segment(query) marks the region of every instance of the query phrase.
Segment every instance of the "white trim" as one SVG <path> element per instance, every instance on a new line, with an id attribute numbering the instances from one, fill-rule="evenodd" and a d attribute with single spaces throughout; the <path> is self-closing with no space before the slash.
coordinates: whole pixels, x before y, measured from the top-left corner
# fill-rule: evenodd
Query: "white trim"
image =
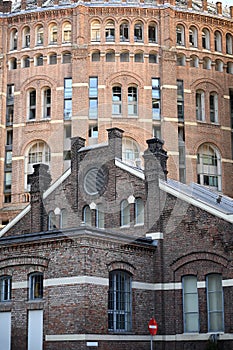
<path id="1" fill-rule="evenodd" d="M 87 120 L 88 118 L 87 114 L 86 116 L 80 116 L 82 115 L 78 116 L 72 116 L 72 120 Z"/>
<path id="2" fill-rule="evenodd" d="M 221 131 L 222 130 L 231 131 L 232 129 L 230 127 L 220 126 Z"/>
<path id="3" fill-rule="evenodd" d="M 178 118 L 173 117 L 175 118 L 168 117 L 165 117 L 164 116 L 163 121 L 170 122 L 177 122 L 175 123 L 179 122 Z"/>
<path id="4" fill-rule="evenodd" d="M 191 93 L 193 92 L 189 89 L 184 89 L 184 93 L 192 94 Z"/>
<path id="5" fill-rule="evenodd" d="M 52 120 L 51 118 L 50 123 L 53 124 L 63 124 L 64 122 L 64 120 Z"/>
<path id="6" fill-rule="evenodd" d="M 197 160 L 197 155 L 194 155 L 188 154 L 187 153 L 186 158 L 191 159 Z"/>
<path id="7" fill-rule="evenodd" d="M 13 124 L 13 128 L 24 127 L 25 127 L 26 123 L 21 123 L 17 124 Z"/>
<path id="8" fill-rule="evenodd" d="M 47 198 L 47 196 L 53 192 L 60 184 L 61 186 L 61 184 L 71 173 L 71 168 L 69 168 L 66 172 L 53 183 L 43 194 L 43 199 Z"/>
<path id="9" fill-rule="evenodd" d="M 175 156 L 179 156 L 179 152 L 177 151 L 167 151 L 167 155 L 170 156 L 168 155 Z"/>
<path id="10" fill-rule="evenodd" d="M 177 90 L 177 85 L 163 85 L 162 84 L 161 89 L 172 89 Z"/>
<path id="11" fill-rule="evenodd" d="M 106 85 L 98 85 L 98 89 L 105 89 L 106 87 Z"/>
<path id="12" fill-rule="evenodd" d="M 72 87 L 89 87 L 89 84 L 87 83 L 74 83 L 73 82 Z"/>
<path id="13" fill-rule="evenodd" d="M 150 335 L 135 335 L 119 334 L 115 335 L 105 334 L 55 334 L 51 335 L 45 335 L 45 341 L 137 341 L 150 341 L 151 337 Z M 154 342 L 155 341 L 199 341 L 208 340 L 212 333 L 182 333 L 184 334 L 168 335 L 157 335 L 153 337 Z M 233 333 L 228 333 L 224 334 L 220 333 L 218 338 L 221 340 L 233 340 Z"/>
<path id="14" fill-rule="evenodd" d="M 20 160 L 24 160 L 24 156 L 14 156 L 13 158 L 12 156 L 12 161 Z"/>
<path id="15" fill-rule="evenodd" d="M 197 122 L 189 122 L 185 121 L 185 125 L 193 126 L 197 126 Z"/>
<path id="16" fill-rule="evenodd" d="M 186 202 L 204 210 L 215 216 L 219 217 L 228 222 L 233 223 L 233 214 L 225 214 L 205 203 L 200 200 L 191 197 L 187 194 L 183 193 L 176 189 L 172 188 L 169 184 L 164 182 L 160 180 L 159 185 L 160 189 L 166 192 L 171 194 L 176 197 Z"/>
<path id="17" fill-rule="evenodd" d="M 152 90 L 152 86 L 144 86 L 144 90 Z"/>
<path id="18" fill-rule="evenodd" d="M 105 286 L 109 286 L 109 279 L 104 277 L 87 276 L 80 276 L 64 277 L 58 278 L 44 279 L 44 287 L 52 287 L 66 285 L 72 285 L 89 284 Z M 133 281 L 132 286 L 133 289 L 146 290 L 156 291 L 175 290 L 182 290 L 182 282 L 160 283 L 148 283 Z M 12 282 L 12 289 L 22 289 L 28 287 L 27 281 L 21 281 L 17 282 Z M 222 287 L 233 287 L 233 279 L 222 280 Z M 197 289 L 206 288 L 206 281 L 197 281 Z"/>
<path id="19" fill-rule="evenodd" d="M 132 168 L 132 167 L 122 162 L 117 159 L 115 159 L 115 165 L 120 168 L 140 178 L 143 180 L 145 179 L 145 177 L 144 173 L 139 170 L 135 169 L 137 168 Z"/>
<path id="20" fill-rule="evenodd" d="M 230 96 L 228 95 L 224 95 L 223 98 L 226 99 L 230 100 Z"/>
<path id="21" fill-rule="evenodd" d="M 230 163 L 233 164 L 233 160 L 229 159 L 222 158 L 222 162 L 226 163 Z"/>
<path id="22" fill-rule="evenodd" d="M 146 236 L 147 237 L 152 239 L 153 240 L 163 239 L 163 233 L 161 232 L 150 232 L 152 233 L 147 233 Z"/>

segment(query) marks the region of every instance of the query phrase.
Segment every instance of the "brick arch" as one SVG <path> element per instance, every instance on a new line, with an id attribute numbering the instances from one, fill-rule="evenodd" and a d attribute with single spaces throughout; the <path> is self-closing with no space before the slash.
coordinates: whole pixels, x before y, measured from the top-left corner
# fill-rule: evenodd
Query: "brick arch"
<path id="1" fill-rule="evenodd" d="M 48 266 L 49 260 L 46 258 L 35 256 L 16 256 L 18 257 L 13 257 L 5 259 L 2 259 L 0 262 L 0 269 L 2 269 L 8 267 L 24 265 L 33 265 L 38 267 L 47 268 Z"/>
<path id="2" fill-rule="evenodd" d="M 26 152 L 27 154 L 31 146 L 37 142 L 44 142 L 49 148 L 51 152 L 51 148 L 47 141 L 48 140 L 46 140 L 42 138 L 35 138 L 37 139 L 32 139 L 29 141 L 21 148 L 21 152 L 22 152 L 21 154 L 25 155 Z"/>
<path id="3" fill-rule="evenodd" d="M 55 82 L 54 80 L 50 78 L 45 75 L 39 75 L 37 76 L 33 76 L 32 78 L 28 78 L 24 83 L 21 88 L 22 92 L 23 90 L 24 92 L 30 88 L 34 88 L 36 89 L 40 88 L 46 84 L 52 87 L 53 86 L 55 86 Z"/>
<path id="4" fill-rule="evenodd" d="M 206 86 L 210 85 L 214 86 L 217 90 L 217 91 L 221 91 L 221 86 L 218 85 L 215 80 L 211 79 L 201 78 L 196 80 L 190 85 L 190 88 L 194 91 L 198 89 L 205 89 L 206 87 Z M 210 90 L 212 89 L 207 89 Z"/>
<path id="5" fill-rule="evenodd" d="M 114 73 L 107 78 L 106 81 L 106 86 L 110 86 L 113 84 L 118 83 L 116 82 L 121 83 L 122 80 L 126 80 L 126 82 L 125 84 L 123 83 L 122 85 L 126 85 L 128 86 L 130 84 L 135 83 L 141 88 L 142 88 L 144 84 L 141 78 L 138 74 L 130 72 L 131 71 L 122 71 L 120 72 Z"/>
<path id="6" fill-rule="evenodd" d="M 135 272 L 136 268 L 134 266 L 127 262 L 121 261 L 114 261 L 107 265 L 108 271 L 110 272 L 116 270 L 123 270 L 128 272 L 133 275 L 135 274 Z"/>
<path id="7" fill-rule="evenodd" d="M 225 257 L 219 254 L 206 251 L 208 252 L 193 252 L 185 255 L 177 259 L 170 264 L 170 266 L 174 272 L 175 272 L 186 265 L 197 262 L 198 261 L 208 261 L 213 262 L 225 268 L 227 268 L 229 263 L 228 259 Z"/>
<path id="8" fill-rule="evenodd" d="M 223 152 L 222 145 L 218 145 L 216 142 L 216 140 L 208 137 L 206 137 L 198 141 L 198 143 L 196 143 L 193 147 L 193 151 L 196 155 L 197 153 L 199 148 L 204 144 L 209 144 L 215 146 L 219 152 L 222 157 Z"/>

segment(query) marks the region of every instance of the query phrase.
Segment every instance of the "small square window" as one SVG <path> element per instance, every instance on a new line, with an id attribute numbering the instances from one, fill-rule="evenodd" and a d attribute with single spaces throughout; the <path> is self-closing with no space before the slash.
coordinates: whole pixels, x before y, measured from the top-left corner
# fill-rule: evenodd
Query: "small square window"
<path id="1" fill-rule="evenodd" d="M 2 302 L 6 301 L 10 301 L 11 299 L 11 277 L 9 276 L 3 276 L 1 277 L 0 278 L 0 301 Z"/>

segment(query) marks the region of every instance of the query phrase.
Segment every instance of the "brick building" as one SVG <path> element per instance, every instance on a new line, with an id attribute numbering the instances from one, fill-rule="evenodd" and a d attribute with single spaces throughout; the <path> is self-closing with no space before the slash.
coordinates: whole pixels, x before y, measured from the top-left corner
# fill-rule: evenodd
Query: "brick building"
<path id="1" fill-rule="evenodd" d="M 0 29 L 1 95 L 0 104 L 1 112 L 0 135 L 0 224 L 4 225 L 26 206 L 30 199 L 30 188 L 28 179 L 33 170 L 33 164 L 43 162 L 49 166 L 53 183 L 70 165 L 70 138 L 79 135 L 86 139 L 89 145 L 107 140 L 106 128 L 117 127 L 124 129 L 123 150 L 123 159 L 129 163 L 143 166 L 142 154 L 146 146 L 146 140 L 155 135 L 164 139 L 169 158 L 168 165 L 170 177 L 188 184 L 193 181 L 210 187 L 227 195 L 233 196 L 233 182 L 229 180 L 232 175 L 233 77 L 233 7 L 224 8 L 220 2 L 213 4 L 197 0 L 177 1 L 173 0 L 117 1 L 113 0 L 105 1 L 27 1 L 0 1 Z"/>
<path id="2" fill-rule="evenodd" d="M 0 314 L 0 336 L 1 350 L 34 350 L 87 349 L 91 348 L 121 350 L 146 350 L 151 346 L 147 323 L 154 316 L 158 324 L 158 333 L 154 339 L 156 350 L 212 349 L 214 345 L 215 349 L 230 350 L 233 344 L 233 326 L 232 309 L 233 291 L 232 240 L 233 218 L 233 200 L 197 184 L 187 185 L 167 178 L 167 153 L 163 148 L 163 142 L 156 138 L 147 140 L 148 147 L 143 154 L 145 170 L 129 165 L 122 160 L 123 130 L 111 127 L 108 131 L 108 142 L 92 146 L 85 146 L 85 140 L 80 137 L 73 138 L 71 148 L 71 168 L 50 185 L 51 177 L 46 164 L 34 165 L 34 172 L 30 177 L 30 204 L 1 231 L 0 246 L 0 281 L 1 291 Z"/>

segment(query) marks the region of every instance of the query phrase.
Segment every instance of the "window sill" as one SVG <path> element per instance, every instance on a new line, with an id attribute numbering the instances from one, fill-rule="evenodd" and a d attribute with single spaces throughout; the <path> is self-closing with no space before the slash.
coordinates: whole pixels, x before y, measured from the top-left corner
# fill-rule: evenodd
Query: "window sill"
<path id="1" fill-rule="evenodd" d="M 139 224 L 135 224 L 134 227 L 143 227 L 144 225 L 144 223 L 137 223 Z"/>
<path id="2" fill-rule="evenodd" d="M 126 229 L 130 228 L 130 225 L 124 225 L 120 226 L 120 229 Z"/>

